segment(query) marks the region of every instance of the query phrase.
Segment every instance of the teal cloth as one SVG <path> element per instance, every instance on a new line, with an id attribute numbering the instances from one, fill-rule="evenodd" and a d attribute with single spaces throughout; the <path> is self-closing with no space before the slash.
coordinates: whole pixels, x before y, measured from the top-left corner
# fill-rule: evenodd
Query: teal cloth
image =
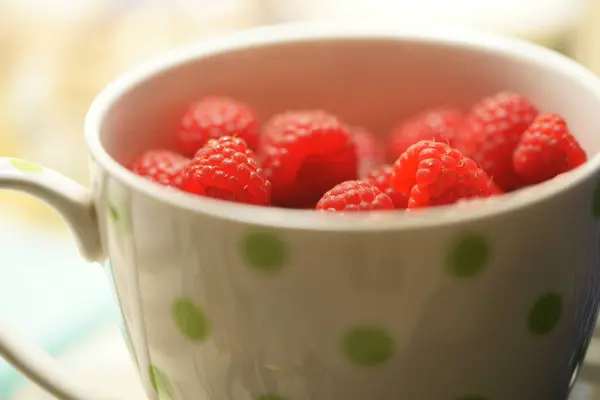
<path id="1" fill-rule="evenodd" d="M 16 223 L 3 222 L 0 231 L 0 318 L 32 341 L 40 345 L 51 354 L 56 356 L 68 350 L 112 321 L 116 316 L 116 307 L 112 301 L 107 277 L 101 265 L 87 263 L 80 258 L 74 241 L 70 235 L 24 227 Z M 0 399 L 6 399 L 25 381 L 10 365 L 0 359 Z"/>

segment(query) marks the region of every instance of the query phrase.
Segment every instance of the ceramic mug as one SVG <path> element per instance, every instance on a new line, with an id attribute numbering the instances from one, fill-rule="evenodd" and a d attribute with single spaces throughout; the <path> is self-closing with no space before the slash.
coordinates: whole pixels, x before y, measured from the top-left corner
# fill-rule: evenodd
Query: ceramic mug
<path id="1" fill-rule="evenodd" d="M 589 343 L 598 310 L 600 189 L 600 80 L 570 59 L 533 45 L 494 36 L 444 30 L 390 30 L 362 27 L 281 26 L 240 33 L 172 52 L 115 81 L 96 99 L 86 119 L 85 133 L 93 167 L 93 185 L 89 190 L 35 163 L 7 158 L 1 163 L 0 187 L 28 192 L 55 207 L 70 224 L 86 259 L 106 262 L 122 312 L 124 333 L 149 398 L 164 400 L 477 400 L 565 400 Z M 123 165 L 147 147 L 172 147 L 172 134 L 184 105 L 204 94 L 225 94 L 251 103 L 263 119 L 281 110 L 320 107 L 376 132 L 387 132 L 396 121 L 426 107 L 449 103 L 464 107 L 499 90 L 513 90 L 527 95 L 543 110 L 563 113 L 591 160 L 565 177 L 511 194 L 410 215 L 384 213 L 329 215 L 308 211 L 261 208 L 196 197 L 153 184 L 129 172 Z M 62 376 L 44 354 L 3 327 L 0 333 L 0 353 L 34 381 L 64 400 L 101 399 Z"/>

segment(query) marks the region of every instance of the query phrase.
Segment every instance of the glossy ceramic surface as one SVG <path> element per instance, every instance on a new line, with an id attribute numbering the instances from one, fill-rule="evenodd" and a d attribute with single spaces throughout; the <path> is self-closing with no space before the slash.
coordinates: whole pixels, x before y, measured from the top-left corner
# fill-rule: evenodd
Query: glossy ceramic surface
<path id="1" fill-rule="evenodd" d="M 600 83 L 595 75 L 558 54 L 516 41 L 470 33 L 444 31 L 390 31 L 367 28 L 289 26 L 265 29 L 208 42 L 167 55 L 114 82 L 94 102 L 85 124 L 94 170 L 91 194 L 42 167 L 19 160 L 3 160 L 2 186 L 25 190 L 52 203 L 76 229 L 83 254 L 90 260 L 109 255 L 111 273 L 123 315 L 125 335 L 149 397 L 162 400 L 389 400 L 564 400 L 587 348 L 598 310 L 600 188 L 600 138 Z M 482 97 L 507 88 L 527 95 L 543 110 L 562 113 L 591 157 L 588 163 L 560 179 L 516 193 L 408 215 L 399 214 L 325 215 L 320 213 L 253 207 L 195 197 L 164 188 L 131 174 L 122 165 L 144 148 L 172 145 L 170 136 L 184 107 L 192 99 L 211 93 L 227 94 L 253 104 L 262 119 L 285 109 L 321 107 L 383 135 L 400 119 L 424 107 L 451 103 L 465 107 Z M 39 355 L 26 352 L 18 340 L 0 330 L 0 352 L 43 386 L 67 400 L 89 400 L 93 396 L 63 385 L 64 380 L 38 365 Z"/>
<path id="2" fill-rule="evenodd" d="M 582 359 L 595 319 L 598 300 L 598 234 L 597 173 L 589 171 L 585 178 L 545 186 L 552 194 L 527 190 L 502 199 L 470 204 L 413 222 L 403 216 L 377 215 L 342 221 L 335 217 L 234 206 L 227 210 L 219 203 L 142 186 L 136 177 L 115 176 L 97 164 L 96 189 L 113 275 L 133 352 L 150 393 L 157 391 L 161 399 L 267 400 L 452 399 L 565 399 L 574 370 Z M 507 88 L 527 94 L 544 109 L 563 112 L 590 154 L 600 149 L 595 133 L 600 126 L 592 107 L 574 107 L 591 102 L 600 108 L 599 93 L 570 74 L 572 65 L 557 55 L 528 46 L 512 48 L 512 42 L 462 41 L 461 36 L 412 35 L 381 33 L 347 34 L 337 31 L 302 35 L 289 32 L 203 47 L 137 75 L 136 85 L 120 92 L 109 89 L 110 107 L 93 110 L 88 123 L 101 115 L 98 140 L 110 155 L 123 163 L 143 148 L 169 144 L 162 132 L 173 130 L 178 112 L 191 99 L 208 93 L 224 93 L 250 102 L 264 118 L 289 108 L 322 107 L 376 132 L 386 132 L 396 120 L 422 107 L 453 102 L 465 106 L 482 96 Z M 520 205 L 503 209 L 509 200 Z"/>

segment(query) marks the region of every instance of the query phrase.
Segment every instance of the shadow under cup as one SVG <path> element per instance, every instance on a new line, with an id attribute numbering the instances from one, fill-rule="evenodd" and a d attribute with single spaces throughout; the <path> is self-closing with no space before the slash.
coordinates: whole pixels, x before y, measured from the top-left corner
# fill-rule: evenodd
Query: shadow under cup
<path id="1" fill-rule="evenodd" d="M 566 398 L 572 378 L 583 359 L 595 322 L 598 302 L 599 229 L 598 173 L 587 165 L 563 180 L 468 206 L 427 212 L 423 215 L 328 216 L 316 213 L 258 208 L 192 198 L 107 169 L 92 148 L 102 228 L 110 256 L 111 271 L 133 353 L 149 394 L 159 393 L 161 400 L 391 400 L 518 400 Z M 108 105 L 96 115 L 102 147 L 118 162 L 125 163 L 144 149 L 171 146 L 177 120 L 187 103 L 205 94 L 224 94 L 250 103 L 264 120 L 275 113 L 291 109 L 322 108 L 384 136 L 397 121 L 426 107 L 442 105 L 468 106 L 481 97 L 503 90 L 513 90 L 529 96 L 543 111 L 561 112 L 591 157 L 600 149 L 600 86 L 590 74 L 562 57 L 528 45 L 497 39 L 446 35 L 382 34 L 337 34 L 250 35 L 211 46 L 207 44 L 148 67 L 134 78 L 109 89 L 101 101 Z"/>

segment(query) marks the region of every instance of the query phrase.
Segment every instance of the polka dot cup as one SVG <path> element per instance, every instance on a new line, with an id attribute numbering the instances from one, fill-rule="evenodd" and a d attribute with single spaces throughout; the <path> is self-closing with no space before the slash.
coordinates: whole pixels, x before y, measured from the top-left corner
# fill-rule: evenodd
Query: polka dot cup
<path id="1" fill-rule="evenodd" d="M 600 83 L 594 75 L 559 55 L 525 43 L 478 34 L 447 31 L 389 31 L 367 28 L 284 26 L 243 33 L 182 49 L 152 62 L 110 85 L 93 104 L 85 128 L 93 166 L 93 186 L 90 191 L 32 162 L 4 159 L 0 165 L 0 186 L 29 192 L 53 205 L 73 227 L 84 256 L 90 260 L 105 260 L 123 316 L 123 333 L 151 400 L 565 400 L 586 351 L 598 310 L 600 189 Z M 544 110 L 562 113 L 591 157 L 589 163 L 557 180 L 508 195 L 405 215 L 386 213 L 340 215 L 247 206 L 190 196 L 157 185 L 133 175 L 121 166 L 145 148 L 168 146 L 179 114 L 188 102 L 204 94 L 223 93 L 251 103 L 263 118 L 285 109 L 321 107 L 376 132 L 386 132 L 399 119 L 427 106 L 450 103 L 465 106 L 486 95 L 506 88 L 526 94 Z M 68 383 L 27 345 L 3 327 L 0 331 L 0 352 L 31 378 L 63 400 L 119 399 L 118 393 L 93 393 Z"/>

